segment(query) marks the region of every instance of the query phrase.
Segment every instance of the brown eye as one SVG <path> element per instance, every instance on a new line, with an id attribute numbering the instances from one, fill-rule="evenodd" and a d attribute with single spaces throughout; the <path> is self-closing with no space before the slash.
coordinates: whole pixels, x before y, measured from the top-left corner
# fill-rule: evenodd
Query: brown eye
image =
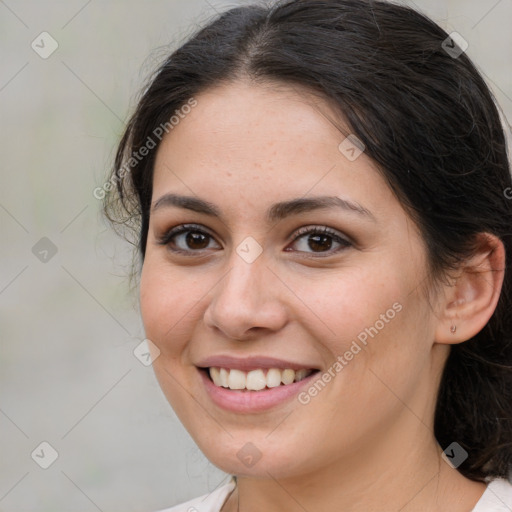
<path id="1" fill-rule="evenodd" d="M 209 239 L 209 235 L 203 233 L 195 232 L 189 232 L 185 234 L 184 241 L 186 247 L 192 249 L 203 249 L 207 248 Z"/>
<path id="2" fill-rule="evenodd" d="M 171 251 L 185 253 L 198 252 L 207 249 L 216 248 L 221 248 L 210 234 L 192 225 L 183 225 L 172 229 L 166 233 L 159 239 L 158 244 L 168 246 Z M 210 244 L 214 242 L 213 246 Z"/>
<path id="3" fill-rule="evenodd" d="M 332 247 L 333 240 L 331 236 L 327 235 L 310 235 L 308 238 L 308 245 L 313 251 L 318 252 L 322 252 L 328 250 Z"/>
<path id="4" fill-rule="evenodd" d="M 311 254 L 318 253 L 324 253 L 333 254 L 351 246 L 352 244 L 335 231 L 334 231 L 326 227 L 321 228 L 318 227 L 314 228 L 305 228 L 298 233 L 293 242 L 298 251 Z M 332 250 L 333 246 L 337 246 L 334 250 Z"/>

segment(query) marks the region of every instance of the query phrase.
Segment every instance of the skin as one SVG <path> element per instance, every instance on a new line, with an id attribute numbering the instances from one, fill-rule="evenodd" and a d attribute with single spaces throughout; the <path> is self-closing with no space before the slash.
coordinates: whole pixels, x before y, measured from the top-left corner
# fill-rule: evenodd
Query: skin
<path id="1" fill-rule="evenodd" d="M 300 511 L 307 510 L 380 511 L 436 511 L 469 512 L 485 490 L 485 485 L 468 480 L 444 461 L 433 433 L 435 397 L 450 344 L 464 341 L 484 327 L 496 305 L 501 283 L 499 272 L 491 273 L 503 263 L 503 247 L 491 237 L 482 238 L 482 247 L 471 263 L 480 269 L 482 278 L 461 271 L 451 284 L 442 285 L 427 297 L 428 272 L 426 250 L 420 233 L 366 153 L 351 162 L 337 148 L 345 136 L 327 119 L 334 116 L 327 105 L 303 91 L 239 81 L 198 94 L 196 107 L 163 140 L 156 157 L 152 205 L 166 193 L 199 197 L 215 205 L 222 213 L 221 219 L 174 206 L 156 208 L 151 212 L 147 248 L 140 284 L 141 309 L 146 335 L 161 351 L 153 366 L 164 393 L 186 428 L 209 460 L 226 472 L 238 475 L 239 485 L 226 502 L 222 511 Z M 326 371 L 364 329 L 374 325 L 397 302 L 403 309 L 305 406 L 295 399 L 263 413 L 239 414 L 218 408 L 208 396 L 195 365 L 203 358 L 218 354 L 242 357 L 262 355 L 293 361 Z M 269 224 L 264 214 L 272 204 L 290 199 L 325 195 L 341 197 L 362 205 L 372 216 L 335 208 L 300 213 Z M 189 246 L 184 235 L 176 237 L 166 247 L 158 242 L 170 228 L 192 222 L 208 234 L 202 244 Z M 293 241 L 299 227 L 327 226 L 353 243 L 341 245 L 333 239 L 319 249 L 307 234 Z M 235 252 L 238 245 L 249 235 L 260 244 L 264 252 L 252 263 L 248 263 Z M 256 446 L 262 457 L 253 467 L 246 467 L 236 454 L 248 441 Z M 172 251 L 174 247 L 189 251 L 182 255 Z M 449 332 L 456 323 L 457 333 Z"/>

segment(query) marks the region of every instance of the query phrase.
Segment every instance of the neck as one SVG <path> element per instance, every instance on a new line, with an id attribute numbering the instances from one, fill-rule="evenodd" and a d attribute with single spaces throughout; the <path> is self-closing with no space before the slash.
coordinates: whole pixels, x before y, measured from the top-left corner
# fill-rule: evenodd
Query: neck
<path id="1" fill-rule="evenodd" d="M 410 420 L 414 427 L 409 424 L 403 429 L 398 429 L 391 435 L 390 431 L 383 432 L 351 457 L 335 460 L 328 467 L 314 468 L 308 473 L 282 477 L 256 478 L 240 476 L 237 487 L 226 503 L 223 512 L 276 512 L 284 510 L 288 512 L 300 512 L 316 510 L 334 510 L 346 512 L 386 512 L 390 511 L 411 512 L 419 510 L 423 512 L 439 512 L 447 510 L 454 512 L 470 512 L 485 491 L 485 485 L 465 478 L 456 470 L 450 467 L 441 457 L 442 450 L 437 443 L 431 430 L 416 419 Z M 411 417 L 411 411 L 404 411 L 404 415 Z"/>
<path id="2" fill-rule="evenodd" d="M 221 512 L 281 512 L 299 512 L 319 510 L 334 510 L 344 512 L 415 512 L 419 510 L 423 512 L 471 512 L 485 490 L 485 484 L 472 481 L 464 477 L 441 457 L 442 451 L 435 438 L 433 428 L 435 403 L 431 386 L 438 383 L 440 375 L 432 372 L 425 388 L 420 388 L 405 402 L 399 399 L 395 412 L 372 430 L 366 431 L 364 438 L 354 442 L 349 453 L 337 458 L 334 456 L 322 466 L 311 466 L 304 470 L 296 469 L 292 475 L 289 463 L 286 473 L 278 474 L 274 468 L 270 471 L 260 471 L 259 476 L 239 476 L 237 488 L 231 495 Z M 434 352 L 437 357 L 446 357 L 442 348 Z M 265 463 L 263 458 L 258 464 Z"/>

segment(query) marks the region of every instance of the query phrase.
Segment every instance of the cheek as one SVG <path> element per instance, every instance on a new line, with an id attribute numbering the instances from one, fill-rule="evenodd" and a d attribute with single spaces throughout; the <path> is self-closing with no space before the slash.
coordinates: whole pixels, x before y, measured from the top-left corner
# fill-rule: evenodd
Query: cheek
<path id="1" fill-rule="evenodd" d="M 331 300 L 317 296 L 318 308 L 322 299 L 326 316 L 325 321 L 334 332 L 334 341 L 328 346 L 334 359 L 340 362 L 338 377 L 333 380 L 332 392 L 337 396 L 336 400 L 354 413 L 354 428 L 362 422 L 370 424 L 389 415 L 393 410 L 400 409 L 401 403 L 397 396 L 406 399 L 420 384 L 428 367 L 429 357 L 433 336 L 427 300 L 421 289 L 413 287 L 414 279 L 406 267 L 402 272 L 390 273 L 390 265 L 385 265 L 387 272 L 380 273 L 377 266 L 374 272 L 364 274 L 358 271 L 356 279 L 343 280 L 345 289 L 330 293 Z"/>
<path id="2" fill-rule="evenodd" d="M 427 300 L 418 284 L 421 267 L 410 259 L 409 263 L 397 264 L 395 258 L 383 256 L 378 263 L 374 257 L 371 265 L 361 265 L 343 269 L 323 280 L 296 280 L 298 297 L 307 297 L 307 304 L 313 314 L 309 314 L 309 329 L 314 339 L 318 339 L 334 362 L 342 356 L 343 372 L 354 384 L 366 376 L 368 369 L 377 370 L 391 380 L 398 380 L 407 373 L 413 375 L 425 362 L 433 336 Z M 308 324 L 303 316 L 303 327 Z"/>
<path id="3" fill-rule="evenodd" d="M 163 356 L 177 356 L 183 349 L 194 325 L 198 322 L 198 315 L 201 305 L 201 300 L 207 291 L 205 280 L 194 278 L 191 272 L 171 270 L 168 266 L 158 261 L 150 255 L 145 260 L 141 274 L 140 289 L 140 300 L 141 314 L 147 338 L 157 345 Z"/>
<path id="4" fill-rule="evenodd" d="M 315 339 L 338 340 L 339 346 L 333 345 L 337 352 L 347 350 L 351 340 L 360 338 L 364 343 L 365 335 L 369 337 L 368 329 L 374 332 L 375 326 L 379 332 L 388 329 L 391 324 L 399 322 L 407 287 L 401 276 L 390 276 L 389 272 L 383 273 L 376 265 L 340 269 L 340 272 L 332 273 L 321 280 L 305 279 L 295 279 L 294 284 L 298 296 L 307 298 L 306 303 L 311 312 L 311 329 L 315 329 Z"/>
<path id="5" fill-rule="evenodd" d="M 189 395 L 183 393 L 183 387 L 191 389 L 192 383 L 187 359 L 188 341 L 193 338 L 193 330 L 200 321 L 201 298 L 207 293 L 204 280 L 193 278 L 191 271 L 186 274 L 171 268 L 165 261 L 160 261 L 157 255 L 150 253 L 146 257 L 142 270 L 140 282 L 140 306 L 146 337 L 156 345 L 160 352 L 152 366 L 160 386 L 172 407 L 181 419 L 187 424 L 190 413 Z"/>

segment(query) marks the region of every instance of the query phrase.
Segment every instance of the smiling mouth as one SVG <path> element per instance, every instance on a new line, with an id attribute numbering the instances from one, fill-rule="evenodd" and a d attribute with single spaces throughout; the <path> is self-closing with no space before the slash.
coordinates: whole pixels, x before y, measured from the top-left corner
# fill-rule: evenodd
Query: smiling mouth
<path id="1" fill-rule="evenodd" d="M 267 368 L 256 369 L 246 372 L 241 370 L 216 367 L 211 367 L 207 368 L 201 368 L 213 383 L 218 387 L 234 390 L 259 391 L 289 385 L 302 380 L 319 371 L 315 369 L 303 369 L 295 370 L 291 369 Z"/>

